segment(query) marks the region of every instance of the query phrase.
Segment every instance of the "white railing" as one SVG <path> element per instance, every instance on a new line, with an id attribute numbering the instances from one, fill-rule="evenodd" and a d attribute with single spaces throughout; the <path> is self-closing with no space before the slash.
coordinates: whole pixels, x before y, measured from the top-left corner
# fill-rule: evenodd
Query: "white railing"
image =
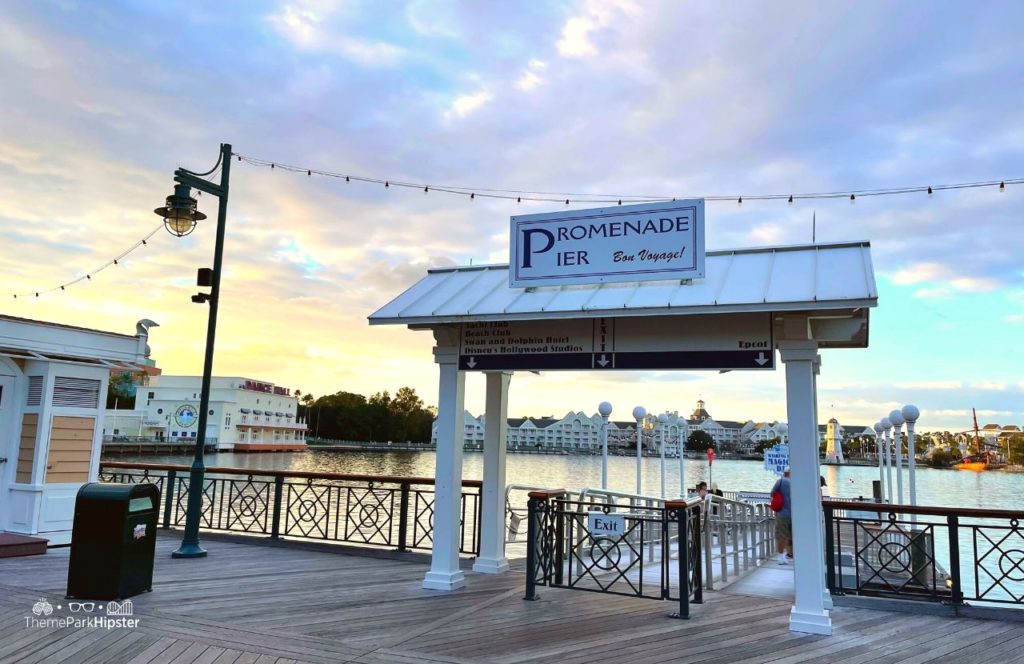
<path id="1" fill-rule="evenodd" d="M 730 577 L 738 578 L 759 566 L 761 561 L 771 558 L 774 548 L 775 518 L 767 504 L 734 500 L 709 494 L 704 500 L 704 533 L 705 581 L 707 589 L 714 590 L 716 581 L 723 585 L 729 582 Z"/>

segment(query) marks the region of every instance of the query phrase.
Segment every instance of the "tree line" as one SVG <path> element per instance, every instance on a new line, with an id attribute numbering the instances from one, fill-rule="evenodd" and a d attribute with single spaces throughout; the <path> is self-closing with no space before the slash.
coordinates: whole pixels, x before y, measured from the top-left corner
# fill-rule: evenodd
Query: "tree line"
<path id="1" fill-rule="evenodd" d="M 425 404 L 412 387 L 400 387 L 393 397 L 388 391 L 378 392 L 368 398 L 361 394 L 343 391 L 318 397 L 295 390 L 295 394 L 299 401 L 299 415 L 307 419 L 307 436 L 327 439 L 386 442 L 430 442 L 432 423 L 436 416 L 436 408 Z"/>

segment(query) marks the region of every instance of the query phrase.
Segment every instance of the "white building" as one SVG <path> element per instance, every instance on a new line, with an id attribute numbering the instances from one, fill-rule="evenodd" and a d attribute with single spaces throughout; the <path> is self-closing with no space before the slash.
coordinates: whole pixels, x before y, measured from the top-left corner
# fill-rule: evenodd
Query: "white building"
<path id="1" fill-rule="evenodd" d="M 0 531 L 44 538 L 52 545 L 67 544 L 71 536 L 76 495 L 83 483 L 97 480 L 108 378 L 112 369 L 135 371 L 146 366 L 148 329 L 156 324 L 147 320 L 140 321 L 134 336 L 0 315 Z"/>
<path id="2" fill-rule="evenodd" d="M 206 435 L 207 442 L 215 442 L 218 450 L 253 451 L 296 451 L 305 449 L 306 423 L 298 414 L 298 402 L 289 389 L 266 382 L 240 377 L 212 377 Z M 162 375 L 151 378 L 149 386 L 139 386 L 136 396 L 136 409 L 132 411 L 107 411 L 108 421 L 103 433 L 107 439 L 137 437 L 175 442 L 197 439 L 201 385 L 201 376 L 174 376 Z"/>
<path id="3" fill-rule="evenodd" d="M 545 450 L 575 452 L 598 451 L 602 448 L 601 431 L 602 421 L 600 415 L 570 411 L 560 419 L 552 416 L 512 418 L 507 419 L 507 443 L 512 448 L 540 448 Z M 777 423 L 756 425 L 752 422 L 714 421 L 704 409 L 704 402 L 699 400 L 697 409 L 688 421 L 676 411 L 666 413 L 665 434 L 666 454 L 676 455 L 680 443 L 684 444 L 693 431 L 702 430 L 712 436 L 717 444 L 732 443 L 742 448 L 745 443 L 752 445 L 764 438 L 786 437 L 776 431 Z M 636 435 L 636 421 L 612 421 L 608 425 L 609 449 L 626 448 L 635 449 Z M 482 447 L 485 435 L 484 414 L 477 417 L 464 410 L 463 421 L 463 443 L 470 447 Z M 658 452 L 661 440 L 657 414 L 652 413 L 647 415 L 642 423 L 644 448 L 648 451 Z M 436 443 L 436 421 L 432 428 L 432 442 Z"/>

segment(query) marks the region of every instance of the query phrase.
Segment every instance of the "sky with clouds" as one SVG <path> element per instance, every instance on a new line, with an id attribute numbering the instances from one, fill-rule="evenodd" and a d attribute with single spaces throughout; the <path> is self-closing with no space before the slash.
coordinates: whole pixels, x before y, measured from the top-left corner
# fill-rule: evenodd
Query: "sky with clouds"
<path id="1" fill-rule="evenodd" d="M 0 7 L 0 230 L 0 270 L 9 293 L 37 292 L 89 272 L 158 226 L 152 211 L 171 192 L 173 168 L 209 169 L 223 140 L 245 155 L 332 171 L 417 182 L 526 190 L 679 196 L 830 191 L 1012 178 L 1024 176 L 1024 5 L 1002 2 L 858 3 L 743 3 L 604 0 L 505 3 L 327 0 L 193 2 L 10 1 Z M 273 171 L 235 162 L 233 166 L 215 372 L 263 379 L 316 394 L 344 390 L 368 393 L 411 384 L 430 403 L 436 402 L 437 378 L 427 333 L 367 326 L 367 316 L 436 265 L 507 261 L 509 215 L 549 210 L 551 205 L 477 200 Z M 821 414 L 868 425 L 907 401 L 922 408 L 922 429 L 967 429 L 972 406 L 984 422 L 1024 424 L 1024 184 L 1009 187 L 847 201 L 707 203 L 708 249 L 808 242 L 816 214 L 818 241 L 871 240 L 879 293 L 868 350 L 824 350 L 819 392 Z M 210 264 L 215 227 L 209 222 L 182 240 L 161 231 L 131 257 L 60 294 L 1 299 L 0 313 L 131 333 L 140 317 L 159 322 L 150 339 L 158 364 L 168 373 L 201 373 L 206 309 L 190 303 L 196 267 Z M 512 383 L 510 415 L 558 415 L 612 400 L 615 419 L 641 403 L 650 410 L 690 410 L 698 397 L 718 419 L 784 419 L 784 372 L 768 373 L 517 374 Z M 484 380 L 470 375 L 466 405 L 480 413 Z M 200 208 L 215 218 L 215 201 L 200 198 Z"/>

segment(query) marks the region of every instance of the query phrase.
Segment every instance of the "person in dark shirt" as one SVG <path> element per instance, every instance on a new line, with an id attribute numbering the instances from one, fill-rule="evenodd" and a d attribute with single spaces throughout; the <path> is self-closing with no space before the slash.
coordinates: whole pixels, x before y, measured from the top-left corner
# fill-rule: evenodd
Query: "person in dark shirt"
<path id="1" fill-rule="evenodd" d="M 776 513 L 776 521 L 775 534 L 778 557 L 778 563 L 785 566 L 793 556 L 792 543 L 792 518 L 790 488 L 790 470 L 787 466 L 784 472 L 783 477 L 777 480 L 770 493 L 780 492 L 783 497 L 783 508 Z"/>

